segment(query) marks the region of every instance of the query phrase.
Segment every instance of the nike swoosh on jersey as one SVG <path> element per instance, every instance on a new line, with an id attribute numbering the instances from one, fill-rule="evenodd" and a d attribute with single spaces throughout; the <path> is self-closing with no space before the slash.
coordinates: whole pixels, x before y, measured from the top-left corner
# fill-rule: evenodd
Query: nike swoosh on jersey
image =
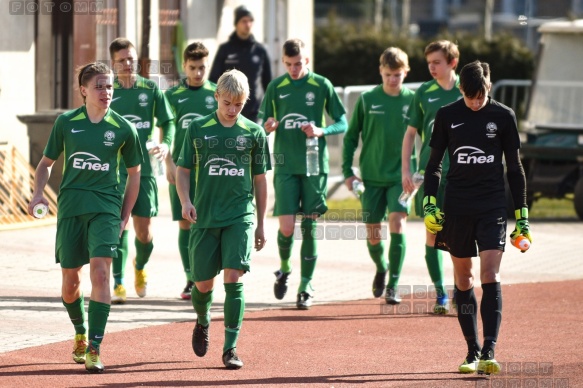
<path id="1" fill-rule="evenodd" d="M 185 99 L 180 99 L 179 98 L 178 103 L 181 103 L 189 99 L 187 98 L 183 98 Z"/>
<path id="2" fill-rule="evenodd" d="M 205 135 L 204 138 L 206 140 L 214 138 L 218 137 L 216 136 L 218 135 L 209 136 Z"/>
<path id="3" fill-rule="evenodd" d="M 428 102 L 431 103 L 436 101 L 440 99 L 441 98 L 428 98 Z"/>
<path id="4" fill-rule="evenodd" d="M 284 95 L 280 94 L 279 97 L 281 99 L 283 99 L 289 96 L 291 94 L 286 94 Z"/>
<path id="5" fill-rule="evenodd" d="M 371 108 L 373 109 L 377 109 L 381 107 L 382 107 L 382 103 L 381 105 L 372 105 Z"/>
<path id="6" fill-rule="evenodd" d="M 237 56 L 236 52 L 235 54 L 228 54 L 227 57 L 228 59 L 232 59 L 237 57 Z"/>
<path id="7" fill-rule="evenodd" d="M 73 129 L 72 128 L 71 133 L 77 133 L 85 131 L 86 130 L 77 130 Z"/>
<path id="8" fill-rule="evenodd" d="M 110 101 L 113 102 L 121 98 L 121 96 L 119 97 L 114 98 Z"/>
<path id="9" fill-rule="evenodd" d="M 451 130 L 452 129 L 456 128 L 462 125 L 464 125 L 464 123 L 455 124 L 455 126 L 452 122 L 451 126 Z"/>

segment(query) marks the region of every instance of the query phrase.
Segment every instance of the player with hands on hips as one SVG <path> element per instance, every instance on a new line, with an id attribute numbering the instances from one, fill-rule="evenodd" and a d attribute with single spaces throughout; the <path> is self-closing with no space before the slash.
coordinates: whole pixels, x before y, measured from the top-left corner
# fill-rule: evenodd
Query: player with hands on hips
<path id="1" fill-rule="evenodd" d="M 458 321 L 467 344 L 467 356 L 458 368 L 461 373 L 495 374 L 500 372 L 500 365 L 494 357 L 502 315 L 502 297 L 500 281 L 500 266 L 506 242 L 507 218 L 504 172 L 506 176 L 516 211 L 516 227 L 510 235 L 511 239 L 523 236 L 531 241 L 526 202 L 526 179 L 519 155 L 520 144 L 515 115 L 511 109 L 490 98 L 488 94 L 491 87 L 489 64 L 475 61 L 463 67 L 460 74 L 460 89 L 463 99 L 443 107 L 437 112 L 430 142 L 431 151 L 425 174 L 424 206 L 425 224 L 429 233 L 435 234 L 435 248 L 449 252 L 453 263 L 455 278 L 455 297 L 458 308 Z M 480 259 L 480 279 L 483 292 L 479 310 L 482 318 L 483 345 L 478 344 L 478 304 L 474 291 L 472 260 L 478 254 Z M 440 183 L 443 155 L 448 154 L 450 162 L 445 189 L 444 212 L 437 208 L 435 197 Z"/>

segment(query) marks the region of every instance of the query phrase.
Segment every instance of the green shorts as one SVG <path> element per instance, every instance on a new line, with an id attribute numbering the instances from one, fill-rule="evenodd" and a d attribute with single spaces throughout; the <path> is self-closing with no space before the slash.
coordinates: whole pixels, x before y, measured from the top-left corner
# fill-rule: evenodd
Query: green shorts
<path id="1" fill-rule="evenodd" d="M 179 221 L 183 220 L 182 213 L 182 206 L 176 189 L 176 185 L 169 184 L 169 192 L 171 208 L 172 216 L 172 221 Z M 196 176 L 195 171 L 193 168 L 190 175 L 190 186 L 189 195 L 191 200 L 194 204 L 194 195 L 196 187 Z"/>
<path id="2" fill-rule="evenodd" d="M 410 210 L 410 205 L 405 207 L 400 204 L 398 199 L 403 190 L 400 182 L 382 187 L 367 186 L 365 182 L 365 190 L 362 195 L 361 199 L 362 205 L 362 218 L 364 223 L 372 224 L 379 223 L 385 220 L 387 213 L 398 212 L 403 212 L 409 214 Z"/>
<path id="3" fill-rule="evenodd" d="M 191 228 L 189 246 L 189 255 L 191 270 L 193 274 L 193 279 L 195 282 L 213 279 L 222 270 L 226 268 L 241 270 L 248 272 L 250 269 L 250 255 L 254 240 L 253 223 L 245 223 L 243 222 L 219 228 Z"/>
<path id="4" fill-rule="evenodd" d="M 98 257 L 117 258 L 117 245 L 119 241 L 120 225 L 121 221 L 119 217 L 109 213 L 91 213 L 73 217 L 58 219 L 57 226 L 55 253 L 56 262 L 60 263 L 62 268 L 77 268 L 89 263 L 90 258 Z"/>
<path id="5" fill-rule="evenodd" d="M 424 193 L 424 184 L 419 189 L 417 193 L 414 198 L 415 204 L 414 202 L 415 211 L 416 215 L 424 219 L 423 203 Z M 438 208 L 443 209 L 443 204 L 445 193 L 445 186 L 446 182 L 443 180 L 441 180 L 436 199 Z"/>
<path id="6" fill-rule="evenodd" d="M 158 212 L 158 188 L 156 178 L 152 177 L 148 177 L 140 176 L 140 188 L 136 202 L 130 214 L 142 217 L 149 218 L 157 216 Z M 124 194 L 127 181 L 127 174 L 120 174 L 120 183 L 118 186 L 119 192 L 123 195 Z"/>
<path id="7" fill-rule="evenodd" d="M 300 213 L 321 215 L 325 213 L 328 209 L 326 201 L 327 193 L 327 174 L 322 174 L 315 176 L 284 174 L 274 174 L 274 181 L 275 199 L 274 216 L 285 215 L 294 215 Z"/>

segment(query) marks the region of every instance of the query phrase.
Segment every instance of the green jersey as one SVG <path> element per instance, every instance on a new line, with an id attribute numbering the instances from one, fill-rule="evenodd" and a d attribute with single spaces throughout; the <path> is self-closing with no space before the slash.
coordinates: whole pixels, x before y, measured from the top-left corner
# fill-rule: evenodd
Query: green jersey
<path id="1" fill-rule="evenodd" d="M 197 223 L 192 225 L 193 228 L 218 228 L 241 222 L 253 222 L 254 207 L 253 203 L 254 193 L 254 176 L 265 173 L 270 168 L 269 151 L 264 129 L 240 115 L 235 125 L 231 127 L 223 127 L 214 113 L 192 121 L 188 128 L 177 165 L 189 169 L 196 168 L 196 187 L 194 205 L 197 212 Z"/>
<path id="2" fill-rule="evenodd" d="M 302 125 L 309 123 L 321 128 L 325 127 L 325 111 L 332 119 L 337 119 L 345 115 L 345 110 L 333 86 L 328 79 L 310 71 L 303 79 L 293 81 L 287 73 L 271 81 L 266 91 L 258 117 L 264 120 L 272 116 L 280 123 L 275 132 L 274 147 L 275 173 L 288 174 L 306 174 L 306 136 L 301 129 Z M 321 173 L 329 173 L 328 161 L 329 157 L 325 136 L 319 138 L 319 161 Z"/>
<path id="3" fill-rule="evenodd" d="M 154 117 L 160 126 L 174 119 L 174 115 L 163 93 L 153 81 L 137 76 L 135 84 L 130 88 L 126 89 L 122 87 L 116 77 L 114 84 L 114 93 L 111 105 L 111 108 L 120 114 L 129 121 L 134 124 L 137 130 L 142 149 L 146 150 L 146 141 L 151 138 L 154 130 Z M 150 163 L 143 163 L 141 169 L 141 176 L 148 177 L 152 177 L 153 175 Z M 171 134 L 164 134 L 166 144 L 170 147 L 172 141 L 173 133 Z M 126 173 L 123 169 L 121 173 Z"/>
<path id="4" fill-rule="evenodd" d="M 436 113 L 443 106 L 456 101 L 462 97 L 459 87 L 459 75 L 454 86 L 451 90 L 444 90 L 435 79 L 424 83 L 416 90 L 413 101 L 408 110 L 408 125 L 417 129 L 417 133 L 421 136 L 422 144 L 419 157 L 419 169 L 424 170 L 429 158 L 431 151 L 429 144 L 433 130 L 433 126 Z M 443 173 L 447 172 L 449 164 L 449 159 L 444 158 L 442 169 Z"/>
<path id="5" fill-rule="evenodd" d="M 135 127 L 110 108 L 100 123 L 93 123 L 88 119 L 85 105 L 80 108 L 63 113 L 56 120 L 44 151 L 46 157 L 56 161 L 62 152 L 64 159 L 63 177 L 58 198 L 58 218 L 66 218 L 91 213 L 109 213 L 120 217 L 122 198 L 118 190 L 120 165 L 123 159 L 126 166 L 133 167 L 142 163 L 143 157 Z"/>
<path id="6" fill-rule="evenodd" d="M 169 89 L 165 92 L 166 97 L 174 113 L 175 117 L 176 130 L 173 144 L 172 157 L 175 163 L 176 163 L 180 154 L 188 126 L 192 120 L 205 116 L 212 113 L 218 108 L 214 96 L 217 85 L 207 80 L 201 87 L 197 88 L 189 87 L 184 78 L 177 86 Z"/>
<path id="7" fill-rule="evenodd" d="M 358 145 L 359 140 L 362 136 L 362 147 L 359 160 L 362 179 L 368 184 L 375 186 L 385 186 L 389 184 L 401 182 L 401 154 L 403 138 L 406 130 L 405 118 L 409 106 L 413 98 L 414 92 L 402 86 L 399 96 L 391 96 L 385 93 L 381 84 L 371 90 L 363 93 L 357 101 L 344 139 L 343 158 L 342 170 L 345 178 L 354 175 L 351 168 L 355 151 Z"/>

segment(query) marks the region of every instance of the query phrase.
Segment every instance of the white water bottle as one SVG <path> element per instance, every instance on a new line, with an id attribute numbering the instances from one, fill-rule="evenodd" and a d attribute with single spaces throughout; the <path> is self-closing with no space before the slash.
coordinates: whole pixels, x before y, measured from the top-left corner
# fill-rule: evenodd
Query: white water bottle
<path id="1" fill-rule="evenodd" d="M 148 139 L 146 142 L 146 148 L 148 152 L 149 154 L 149 158 L 152 169 L 153 176 L 156 177 L 163 176 L 164 174 L 164 165 L 162 161 L 157 158 L 154 154 L 150 154 L 149 151 L 158 145 L 156 141 L 152 139 Z"/>
<path id="2" fill-rule="evenodd" d="M 306 137 L 306 176 L 315 175 L 320 175 L 319 160 L 319 142 L 317 137 Z"/>
<path id="3" fill-rule="evenodd" d="M 355 179 L 352 184 L 352 190 L 355 196 L 356 196 L 359 200 L 362 195 L 365 189 L 363 182 L 356 179 Z"/>
<path id="4" fill-rule="evenodd" d="M 33 209 L 33 216 L 38 219 L 45 217 L 48 212 L 48 208 L 45 204 L 42 203 L 36 204 Z"/>
<path id="5" fill-rule="evenodd" d="M 415 187 L 415 189 L 410 193 L 406 193 L 404 190 L 401 194 L 399 198 L 399 203 L 403 206 L 407 206 L 415 195 L 422 184 L 423 184 L 424 180 L 424 175 L 419 172 L 415 172 L 412 176 L 412 180 Z"/>

